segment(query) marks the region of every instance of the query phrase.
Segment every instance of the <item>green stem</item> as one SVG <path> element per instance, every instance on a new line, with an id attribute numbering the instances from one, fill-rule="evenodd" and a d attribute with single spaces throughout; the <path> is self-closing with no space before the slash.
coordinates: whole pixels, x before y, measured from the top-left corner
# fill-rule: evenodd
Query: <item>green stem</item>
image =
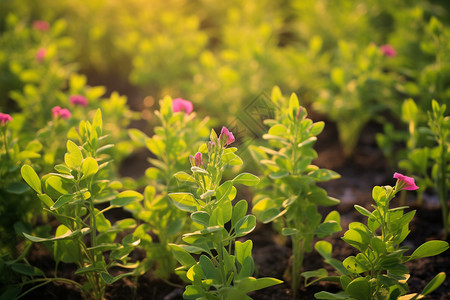
<path id="1" fill-rule="evenodd" d="M 29 289 L 17 297 L 16 299 L 18 299 L 26 295 L 32 291 L 42 286 L 52 282 L 60 282 L 72 284 L 76 286 L 83 292 L 83 286 L 77 282 L 64 278 L 38 278 L 40 279 L 35 279 L 25 282 L 22 283 L 22 286 L 39 282 L 41 282 L 41 283 Z"/>
<path id="2" fill-rule="evenodd" d="M 441 151 L 439 169 L 437 177 L 438 185 L 437 184 L 438 189 L 438 193 L 441 204 L 441 208 L 443 220 L 444 238 L 445 240 L 447 237 L 449 227 L 448 222 L 448 209 L 446 201 L 447 194 L 446 181 L 446 170 L 447 166 L 446 165 L 445 156 L 447 153 L 445 145 L 445 141 L 441 141 Z"/>
<path id="3" fill-rule="evenodd" d="M 293 239 L 293 251 L 292 274 L 292 284 L 291 282 L 293 293 L 293 299 L 296 299 L 298 287 L 299 287 L 300 276 L 299 275 L 301 271 L 303 263 L 304 255 L 304 239 L 296 235 Z"/>
<path id="4" fill-rule="evenodd" d="M 8 149 L 8 144 L 6 134 L 6 129 L 2 130 L 3 132 L 3 140 L 5 152 L 8 159 L 10 159 L 10 157 Z"/>

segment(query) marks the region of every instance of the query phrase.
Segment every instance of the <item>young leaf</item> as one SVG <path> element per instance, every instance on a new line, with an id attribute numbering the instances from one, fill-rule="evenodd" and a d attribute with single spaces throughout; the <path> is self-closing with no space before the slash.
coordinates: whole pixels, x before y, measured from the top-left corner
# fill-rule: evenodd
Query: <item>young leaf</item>
<path id="1" fill-rule="evenodd" d="M 81 171 L 83 174 L 81 179 L 84 179 L 96 174 L 98 171 L 98 165 L 97 161 L 93 158 L 91 157 L 89 157 L 85 159 L 84 160 L 81 167 Z"/>
<path id="2" fill-rule="evenodd" d="M 65 155 L 64 160 L 67 166 L 72 169 L 77 169 L 80 167 L 83 160 L 83 156 L 81 151 L 77 145 L 73 142 L 70 139 L 67 143 L 67 152 Z"/>
<path id="3" fill-rule="evenodd" d="M 42 194 L 42 191 L 41 182 L 38 176 L 34 170 L 31 166 L 24 164 L 21 169 L 21 174 L 26 183 L 34 190 L 39 194 Z"/>

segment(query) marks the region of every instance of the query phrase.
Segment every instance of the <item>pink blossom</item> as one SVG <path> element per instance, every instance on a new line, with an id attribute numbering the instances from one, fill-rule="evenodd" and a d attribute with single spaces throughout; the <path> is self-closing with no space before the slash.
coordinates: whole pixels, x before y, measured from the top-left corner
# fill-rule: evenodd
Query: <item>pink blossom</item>
<path id="1" fill-rule="evenodd" d="M 12 117 L 8 114 L 0 113 L 0 121 L 2 126 L 6 125 L 8 122 L 12 121 Z"/>
<path id="2" fill-rule="evenodd" d="M 390 44 L 386 44 L 381 46 L 380 45 L 380 49 L 385 56 L 390 57 L 394 57 L 396 56 L 396 52 L 392 45 L 388 45 Z"/>
<path id="3" fill-rule="evenodd" d="M 393 177 L 397 179 L 397 185 L 401 186 L 400 187 L 400 189 L 409 190 L 416 190 L 419 188 L 415 183 L 413 178 L 411 177 L 406 176 L 396 172 Z"/>
<path id="4" fill-rule="evenodd" d="M 71 114 L 69 110 L 65 108 L 62 108 L 58 106 L 54 106 L 56 107 L 53 107 L 52 111 L 54 118 L 62 117 L 60 118 L 64 119 L 67 119 L 71 117 Z"/>
<path id="5" fill-rule="evenodd" d="M 225 145 L 228 145 L 234 142 L 235 140 L 233 133 L 229 131 L 226 127 L 222 127 L 221 133 L 219 137 L 220 140 L 224 139 L 223 140 L 225 141 Z"/>
<path id="6" fill-rule="evenodd" d="M 190 101 L 179 98 L 177 98 L 173 100 L 172 105 L 173 112 L 178 112 L 183 111 L 187 114 L 186 115 L 191 113 L 193 109 L 193 105 Z"/>
<path id="7" fill-rule="evenodd" d="M 44 48 L 40 48 L 37 53 L 36 56 L 36 60 L 38 63 L 42 63 L 44 60 L 46 56 L 46 49 Z"/>
<path id="8" fill-rule="evenodd" d="M 87 101 L 86 97 L 85 97 L 81 95 L 71 95 L 69 99 L 72 104 L 77 105 L 86 106 L 88 105 L 88 101 Z"/>
<path id="9" fill-rule="evenodd" d="M 49 30 L 50 28 L 50 26 L 48 22 L 41 20 L 35 20 L 32 25 L 34 29 L 39 30 L 44 32 Z"/>

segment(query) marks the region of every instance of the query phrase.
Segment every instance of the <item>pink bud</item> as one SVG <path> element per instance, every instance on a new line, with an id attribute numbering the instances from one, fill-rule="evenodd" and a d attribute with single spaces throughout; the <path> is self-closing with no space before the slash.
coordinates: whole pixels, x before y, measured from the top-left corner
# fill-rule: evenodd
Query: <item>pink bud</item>
<path id="1" fill-rule="evenodd" d="M 8 123 L 11 121 L 12 121 L 12 117 L 8 114 L 0 113 L 0 121 L 2 126 L 6 125 Z"/>
<path id="2" fill-rule="evenodd" d="M 69 99 L 72 104 L 77 105 L 86 106 L 88 105 L 88 101 L 87 101 L 86 97 L 85 97 L 81 95 L 71 95 Z"/>
<path id="3" fill-rule="evenodd" d="M 172 106 L 173 112 L 177 112 L 184 111 L 186 115 L 191 113 L 193 109 L 193 105 L 190 101 L 179 98 L 172 100 Z"/>
<path id="4" fill-rule="evenodd" d="M 202 158 L 202 154 L 199 152 L 197 152 L 194 158 L 195 166 L 199 167 L 202 166 L 203 163 Z"/>
<path id="5" fill-rule="evenodd" d="M 44 32 L 49 30 L 50 28 L 50 26 L 48 22 L 41 20 L 35 20 L 32 25 L 34 29 L 39 30 Z"/>
<path id="6" fill-rule="evenodd" d="M 36 56 L 36 60 L 38 63 L 42 63 L 44 60 L 46 56 L 46 49 L 44 48 L 40 48 L 37 53 Z"/>
<path id="7" fill-rule="evenodd" d="M 413 178 L 411 177 L 406 176 L 396 172 L 393 177 L 397 179 L 397 184 L 395 184 L 401 188 L 399 189 L 410 190 L 416 190 L 419 188 L 415 183 Z"/>
<path id="8" fill-rule="evenodd" d="M 396 52 L 394 48 L 390 45 L 386 44 L 381 46 L 380 47 L 381 52 L 382 50 L 383 55 L 387 56 L 388 57 L 394 57 L 396 56 Z"/>
<path id="9" fill-rule="evenodd" d="M 229 131 L 226 127 L 222 127 L 221 133 L 219 137 L 219 140 L 223 140 L 225 145 L 228 145 L 234 142 L 235 140 L 234 136 L 233 136 L 232 132 Z"/>

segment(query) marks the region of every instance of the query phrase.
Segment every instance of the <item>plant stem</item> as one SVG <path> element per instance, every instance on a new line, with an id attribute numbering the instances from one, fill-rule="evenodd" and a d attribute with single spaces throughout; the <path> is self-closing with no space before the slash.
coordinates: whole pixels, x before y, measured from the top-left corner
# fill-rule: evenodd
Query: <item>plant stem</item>
<path id="1" fill-rule="evenodd" d="M 300 237 L 296 234 L 293 239 L 293 250 L 292 273 L 292 282 L 291 284 L 293 292 L 293 299 L 296 299 L 298 287 L 299 287 L 299 279 L 300 279 L 299 275 L 301 271 L 303 263 L 304 255 L 304 239 Z"/>

